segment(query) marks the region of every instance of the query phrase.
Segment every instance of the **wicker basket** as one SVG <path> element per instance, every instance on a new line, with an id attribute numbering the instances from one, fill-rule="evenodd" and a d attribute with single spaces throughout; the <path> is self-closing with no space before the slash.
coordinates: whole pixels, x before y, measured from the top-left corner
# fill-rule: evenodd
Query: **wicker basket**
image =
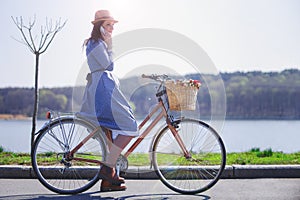
<path id="1" fill-rule="evenodd" d="M 167 83 L 166 81 L 166 86 L 170 110 L 195 110 L 196 108 L 196 103 L 198 90 L 196 87 L 190 86 L 186 86 L 179 84 L 177 84 L 172 81 L 168 81 Z"/>

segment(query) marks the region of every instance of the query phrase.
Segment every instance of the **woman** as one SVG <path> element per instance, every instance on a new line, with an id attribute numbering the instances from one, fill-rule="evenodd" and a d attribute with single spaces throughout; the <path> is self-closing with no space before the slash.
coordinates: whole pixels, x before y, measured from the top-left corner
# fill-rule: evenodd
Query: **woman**
<path id="1" fill-rule="evenodd" d="M 119 88 L 119 81 L 112 73 L 114 66 L 112 59 L 112 52 L 111 35 L 114 29 L 114 24 L 118 22 L 111 15 L 109 11 L 105 10 L 100 10 L 96 12 L 94 21 L 91 22 L 94 26 L 90 38 L 85 41 L 86 49 L 87 61 L 91 72 L 88 76 L 88 83 L 85 90 L 84 98 L 81 110 L 81 115 L 88 118 L 94 122 L 105 128 L 111 142 L 109 153 L 105 161 L 105 165 L 101 166 L 101 174 L 102 178 L 101 187 L 101 191 L 110 191 L 125 190 L 124 179 L 118 176 L 114 167 L 119 156 L 122 151 L 132 139 L 134 137 L 138 135 L 137 124 L 129 104 Z"/>

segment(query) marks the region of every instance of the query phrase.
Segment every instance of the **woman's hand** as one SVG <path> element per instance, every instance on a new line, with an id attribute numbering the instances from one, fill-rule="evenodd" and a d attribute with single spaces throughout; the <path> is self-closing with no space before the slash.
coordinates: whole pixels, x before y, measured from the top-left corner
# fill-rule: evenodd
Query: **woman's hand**
<path id="1" fill-rule="evenodd" d="M 107 31 L 106 32 L 105 34 L 102 34 L 105 42 L 109 51 L 110 50 L 112 49 L 112 42 L 111 33 Z"/>
<path id="2" fill-rule="evenodd" d="M 114 25 L 115 21 L 104 21 L 102 27 L 100 28 L 103 28 L 103 31 L 101 31 L 103 37 L 109 51 L 112 49 L 112 34 L 114 27 Z"/>

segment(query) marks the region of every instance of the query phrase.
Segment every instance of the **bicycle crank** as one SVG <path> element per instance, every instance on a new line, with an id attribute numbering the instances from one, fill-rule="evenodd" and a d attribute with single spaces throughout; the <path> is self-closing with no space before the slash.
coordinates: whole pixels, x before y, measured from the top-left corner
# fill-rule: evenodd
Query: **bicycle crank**
<path id="1" fill-rule="evenodd" d="M 119 176 L 121 171 L 126 171 L 128 168 L 128 161 L 127 159 L 124 155 L 120 155 L 117 160 L 116 165 L 115 169 L 116 168 L 117 175 Z"/>

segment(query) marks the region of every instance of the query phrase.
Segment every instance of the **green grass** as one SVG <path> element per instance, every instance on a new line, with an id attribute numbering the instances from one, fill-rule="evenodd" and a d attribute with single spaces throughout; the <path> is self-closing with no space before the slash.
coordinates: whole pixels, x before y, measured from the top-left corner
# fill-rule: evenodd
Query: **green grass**
<path id="1" fill-rule="evenodd" d="M 29 154 L 21 153 L 6 152 L 2 151 L 1 153 L 0 151 L 0 165 L 31 165 L 31 159 Z"/>
<path id="2" fill-rule="evenodd" d="M 259 148 L 253 148 L 247 152 L 231 153 L 227 153 L 227 160 L 226 165 L 233 165 L 235 164 L 240 165 L 264 165 L 287 164 L 300 164 L 300 152 L 294 153 L 273 152 L 272 149 L 266 149 L 261 151 Z M 215 154 L 204 154 L 193 155 L 194 160 L 187 160 L 183 158 L 179 158 L 173 155 L 166 155 L 164 154 L 157 157 L 159 163 L 166 165 L 173 163 L 179 163 L 183 165 L 192 164 L 212 165 L 217 163 L 219 159 L 219 156 Z M 0 148 L 0 165 L 31 165 L 31 159 L 29 154 L 24 153 L 20 153 L 6 152 L 1 145 Z M 128 158 L 129 166 L 149 166 L 150 164 L 149 153 L 132 153 Z M 56 155 L 51 153 L 47 153 L 38 161 L 47 164 L 52 164 L 57 162 Z M 85 154 L 85 158 L 93 158 L 93 157 L 86 155 Z M 80 165 L 84 165 L 84 163 L 77 163 Z"/>
<path id="3" fill-rule="evenodd" d="M 300 164 L 300 152 L 294 153 L 289 153 L 289 154 L 281 152 L 273 152 L 272 149 L 267 149 L 262 151 L 258 148 L 254 148 L 247 152 L 237 153 L 231 153 L 227 154 L 227 164 L 231 165 L 232 164 L 236 164 L 245 165 L 249 164 L 249 165 L 253 164 L 254 165 L 266 165 L 271 164 L 269 165 L 282 164 Z"/>

